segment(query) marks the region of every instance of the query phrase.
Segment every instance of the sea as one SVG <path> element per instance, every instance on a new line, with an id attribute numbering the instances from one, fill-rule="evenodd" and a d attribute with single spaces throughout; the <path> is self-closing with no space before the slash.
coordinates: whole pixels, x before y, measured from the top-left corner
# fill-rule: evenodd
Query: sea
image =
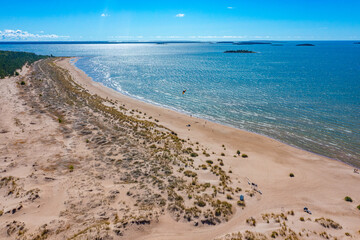
<path id="1" fill-rule="evenodd" d="M 180 112 L 244 130 L 267 136 L 292 146 L 344 162 L 355 167 L 360 167 L 360 45 L 352 41 L 289 41 L 285 42 L 266 42 L 271 44 L 236 45 L 230 42 L 172 43 L 123 43 L 119 44 L 99 43 L 68 44 L 58 43 L 47 44 L 25 43 L 16 44 L 0 43 L 0 50 L 24 51 L 57 56 L 70 56 L 79 58 L 76 65 L 96 81 L 131 97 Z M 250 50 L 257 53 L 224 53 L 225 50 Z M 296 46 L 306 42 L 315 46 Z"/>

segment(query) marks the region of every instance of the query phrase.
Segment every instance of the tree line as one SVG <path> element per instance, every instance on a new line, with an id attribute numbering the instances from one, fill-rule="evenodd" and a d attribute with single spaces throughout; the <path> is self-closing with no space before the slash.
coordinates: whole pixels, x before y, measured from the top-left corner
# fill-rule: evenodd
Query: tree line
<path id="1" fill-rule="evenodd" d="M 0 79 L 8 76 L 12 76 L 20 74 L 16 71 L 22 68 L 26 63 L 30 64 L 36 61 L 44 58 L 48 58 L 50 56 L 41 55 L 37 55 L 33 53 L 23 52 L 5 51 L 1 51 L 0 49 Z"/>

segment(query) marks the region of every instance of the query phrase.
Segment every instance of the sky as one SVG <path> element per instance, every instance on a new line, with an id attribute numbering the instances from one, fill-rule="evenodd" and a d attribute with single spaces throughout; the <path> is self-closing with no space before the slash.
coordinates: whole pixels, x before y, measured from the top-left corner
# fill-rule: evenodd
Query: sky
<path id="1" fill-rule="evenodd" d="M 189 41 L 250 40 L 360 40 L 360 0 L 263 0 L 122 0 L 15 0 L 0 0 L 0 41 L 47 41 L 51 40 L 60 41 L 154 41 L 174 41 L 185 40 Z"/>

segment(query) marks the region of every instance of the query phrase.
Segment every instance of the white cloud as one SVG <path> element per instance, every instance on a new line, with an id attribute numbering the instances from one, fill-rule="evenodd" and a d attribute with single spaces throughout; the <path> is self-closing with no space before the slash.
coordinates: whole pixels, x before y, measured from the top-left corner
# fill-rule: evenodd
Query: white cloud
<path id="1" fill-rule="evenodd" d="M 226 7 L 229 9 L 233 9 L 233 7 Z"/>
<path id="2" fill-rule="evenodd" d="M 17 40 L 36 39 L 50 39 L 65 38 L 69 38 L 69 36 L 61 36 L 54 34 L 36 34 L 30 33 L 26 31 L 18 30 L 13 30 L 5 29 L 4 31 L 0 31 L 0 39 L 3 40 Z"/>
<path id="3" fill-rule="evenodd" d="M 103 13 L 102 12 L 101 17 L 107 17 L 111 15 L 104 13 Z"/>
<path id="4" fill-rule="evenodd" d="M 176 15 L 176 17 L 180 17 L 181 18 L 185 16 L 185 15 L 186 14 L 180 13 Z"/>

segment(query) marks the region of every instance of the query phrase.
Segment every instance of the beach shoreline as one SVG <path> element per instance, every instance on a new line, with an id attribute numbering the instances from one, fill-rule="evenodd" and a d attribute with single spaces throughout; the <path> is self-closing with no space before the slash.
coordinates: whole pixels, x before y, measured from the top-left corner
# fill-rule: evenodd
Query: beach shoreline
<path id="1" fill-rule="evenodd" d="M 243 132 L 244 133 L 252 134 L 278 142 L 279 144 L 283 144 L 289 147 L 293 148 L 312 154 L 316 155 L 323 158 L 339 162 L 354 168 L 359 167 L 353 164 L 344 161 L 326 156 L 307 150 L 301 148 L 293 144 L 284 142 L 282 141 L 260 133 L 250 131 L 245 129 L 241 129 L 229 124 L 226 124 L 197 116 L 196 114 L 191 114 L 191 113 L 178 110 L 169 106 L 164 106 L 160 104 L 154 102 L 154 103 L 150 101 L 142 100 L 133 96 L 122 93 L 106 86 L 101 83 L 94 80 L 85 72 L 81 69 L 76 66 L 76 63 L 79 59 L 79 57 L 69 57 L 70 64 L 76 69 L 69 68 L 69 66 L 63 65 L 62 66 L 69 70 L 79 72 L 79 83 L 85 83 L 80 80 L 85 78 L 90 80 L 91 82 L 96 83 L 96 87 L 102 89 L 106 89 L 111 95 L 115 94 L 119 94 L 124 100 L 124 102 L 128 101 L 132 102 L 133 100 L 136 104 L 135 106 L 144 104 L 146 109 L 148 105 L 149 105 L 155 108 L 164 109 L 174 112 L 174 114 L 178 114 L 187 116 L 187 119 L 191 119 L 195 118 L 199 120 L 199 121 L 210 122 L 214 124 L 235 129 Z"/>
<path id="2" fill-rule="evenodd" d="M 70 61 L 73 66 L 80 71 L 83 72 L 83 77 L 86 77 L 99 84 L 100 84 L 100 87 L 108 89 L 112 92 L 113 91 L 127 98 L 127 97 L 140 103 L 148 104 L 157 107 L 165 109 L 181 114 L 191 117 L 198 118 L 199 120 L 203 120 L 207 122 L 210 122 L 224 126 L 232 128 L 248 133 L 258 135 L 262 137 L 268 138 L 275 141 L 288 146 L 294 148 L 322 157 L 336 161 L 347 165 L 354 168 L 360 168 L 360 163 L 356 162 L 346 161 L 339 158 L 335 158 L 303 148 L 302 147 L 290 142 L 286 142 L 274 137 L 264 134 L 246 129 L 237 127 L 234 125 L 225 123 L 218 120 L 206 118 L 206 116 L 199 116 L 199 114 L 194 114 L 190 112 L 180 110 L 168 105 L 164 105 L 147 99 L 143 99 L 139 97 L 131 95 L 126 92 L 122 92 L 104 85 L 100 82 L 94 80 L 83 70 L 76 66 L 76 62 L 82 57 L 70 57 Z"/>
<path id="3" fill-rule="evenodd" d="M 327 235 L 331 238 L 346 239 L 348 233 L 357 238 L 360 233 L 359 206 L 360 196 L 358 189 L 360 176 L 347 164 L 305 151 L 264 136 L 223 125 L 136 100 L 96 82 L 71 63 L 73 58 L 54 58 L 37 62 L 17 77 L 2 79 L 0 129 L 0 176 L 2 183 L 0 190 L 0 238 L 11 238 L 25 234 L 28 238 L 39 235 L 54 239 L 77 239 L 101 237 L 111 239 L 228 239 L 232 236 L 253 236 L 253 240 L 278 234 L 281 239 L 286 237 L 320 239 Z M 346 196 L 352 197 L 352 202 L 344 201 Z M 245 198 L 244 202 L 239 201 L 240 194 Z M 306 206 L 312 214 L 303 211 Z"/>

